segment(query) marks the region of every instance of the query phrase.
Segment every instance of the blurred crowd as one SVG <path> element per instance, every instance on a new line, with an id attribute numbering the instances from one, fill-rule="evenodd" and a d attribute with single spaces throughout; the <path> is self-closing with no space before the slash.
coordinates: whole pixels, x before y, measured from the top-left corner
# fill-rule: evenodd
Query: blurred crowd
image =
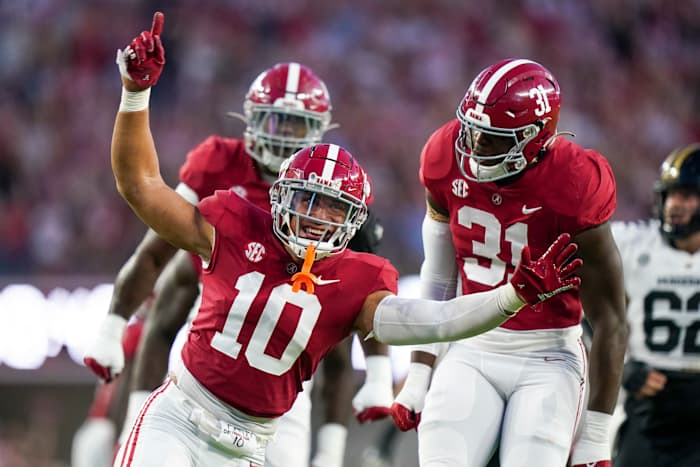
<path id="1" fill-rule="evenodd" d="M 700 1 L 626 0 L 490 0 L 340 0 L 194 0 L 171 2 L 124 0 L 0 0 L 0 275 L 75 274 L 115 274 L 146 230 L 117 194 L 108 160 L 111 132 L 121 87 L 114 59 L 116 48 L 126 46 L 134 31 L 148 28 L 155 9 L 165 12 L 166 69 L 150 100 L 154 132 L 165 180 L 174 185 L 187 150 L 211 133 L 241 136 L 243 124 L 226 116 L 227 111 L 240 111 L 246 89 L 259 72 L 277 62 L 295 60 L 310 66 L 327 84 L 333 100 L 334 120 L 342 126 L 327 135 L 328 139 L 348 147 L 368 169 L 376 187 L 375 208 L 384 222 L 386 239 L 381 251 L 404 273 L 417 271 L 421 258 L 420 224 L 424 210 L 422 190 L 417 176 L 421 146 L 432 131 L 451 118 L 467 86 L 479 70 L 503 57 L 527 57 L 541 62 L 558 77 L 564 97 L 559 129 L 575 132 L 578 143 L 600 150 L 610 161 L 618 181 L 618 220 L 647 217 L 659 162 L 672 148 L 700 138 L 700 60 L 696 59 L 700 33 Z"/>

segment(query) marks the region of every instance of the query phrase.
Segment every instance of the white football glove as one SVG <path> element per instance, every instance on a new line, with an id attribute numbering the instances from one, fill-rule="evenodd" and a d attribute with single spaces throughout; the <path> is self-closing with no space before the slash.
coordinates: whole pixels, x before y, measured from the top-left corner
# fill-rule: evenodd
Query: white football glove
<path id="1" fill-rule="evenodd" d="M 107 383 L 117 378 L 124 368 L 125 361 L 122 343 L 123 335 L 128 322 L 122 317 L 114 314 L 107 314 L 103 320 L 93 341 L 84 356 L 83 362 L 102 380 Z"/>
<path id="2" fill-rule="evenodd" d="M 366 357 L 366 370 L 365 383 L 360 389 L 354 397 L 352 401 L 353 412 L 359 423 L 383 419 L 391 414 L 390 408 L 393 401 L 393 381 L 390 357 L 383 355 L 373 355 Z"/>

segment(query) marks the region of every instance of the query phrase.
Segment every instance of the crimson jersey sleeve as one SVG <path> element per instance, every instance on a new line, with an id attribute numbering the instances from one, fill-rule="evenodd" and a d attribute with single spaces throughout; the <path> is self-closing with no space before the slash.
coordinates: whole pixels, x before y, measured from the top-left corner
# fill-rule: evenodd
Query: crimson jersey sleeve
<path id="1" fill-rule="evenodd" d="M 371 264 L 377 270 L 377 275 L 371 287 L 367 292 L 367 295 L 380 290 L 388 290 L 394 294 L 398 294 L 398 272 L 390 262 L 384 258 L 371 254 L 354 252 L 347 250 L 348 254 L 342 260 L 346 262 L 359 261 Z"/>
<path id="2" fill-rule="evenodd" d="M 616 186 L 611 167 L 605 158 L 596 151 L 582 148 L 574 143 L 566 140 L 560 139 L 555 146 L 553 155 L 563 159 L 562 164 L 557 164 L 558 172 L 559 195 L 552 197 L 553 208 L 559 215 L 559 223 L 562 231 L 575 235 L 583 231 L 601 224 L 610 219 L 614 212 L 616 205 Z"/>
<path id="3" fill-rule="evenodd" d="M 429 138 L 423 148 L 420 159 L 419 179 L 434 200 L 443 208 L 447 210 L 448 202 L 445 196 L 446 192 L 435 185 L 438 181 L 443 179 L 449 173 L 453 166 L 455 159 L 454 149 L 446 152 L 445 148 L 454 148 L 454 142 L 458 135 L 460 126 L 458 120 L 454 119 L 444 125 L 433 133 Z"/>
<path id="4" fill-rule="evenodd" d="M 227 170 L 230 164 L 230 160 L 236 153 L 235 148 L 238 141 L 233 139 L 213 135 L 210 136 L 190 151 L 187 156 L 186 161 L 181 168 L 179 174 L 180 181 L 196 192 L 200 199 L 202 199 L 211 194 L 210 179 Z"/>
<path id="5" fill-rule="evenodd" d="M 383 263 L 379 272 L 375 287 L 372 291 L 373 292 L 381 290 L 388 290 L 394 294 L 398 294 L 398 282 L 399 276 L 398 272 L 392 264 L 386 260 L 383 260 Z"/>
<path id="6" fill-rule="evenodd" d="M 216 237 L 225 235 L 230 231 L 240 228 L 241 225 L 249 220 L 251 211 L 263 211 L 231 190 L 217 190 L 214 194 L 202 200 L 198 205 L 199 210 L 205 218 L 216 230 L 212 254 L 208 264 L 203 264 L 200 270 L 211 270 L 214 266 L 218 253 L 218 242 Z M 270 217 L 270 213 L 265 213 L 266 217 Z"/>
<path id="7" fill-rule="evenodd" d="M 193 267 L 193 269 L 198 277 L 201 277 L 203 266 L 201 257 L 196 254 L 192 253 L 191 252 L 190 257 L 191 263 Z"/>
<path id="8" fill-rule="evenodd" d="M 235 207 L 238 203 L 230 201 L 235 198 L 242 202 L 247 203 L 244 199 L 239 196 L 234 192 L 229 190 L 217 190 L 214 194 L 202 200 L 198 205 L 199 210 L 209 223 L 217 229 L 221 228 L 225 222 L 225 227 L 235 227 L 235 222 L 243 222 L 245 219 L 240 218 L 245 214 Z"/>

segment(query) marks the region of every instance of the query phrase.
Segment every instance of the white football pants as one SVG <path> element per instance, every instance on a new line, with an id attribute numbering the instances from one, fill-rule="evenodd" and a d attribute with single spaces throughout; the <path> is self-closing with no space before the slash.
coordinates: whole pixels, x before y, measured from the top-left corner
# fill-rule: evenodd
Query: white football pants
<path id="1" fill-rule="evenodd" d="M 585 350 L 579 338 L 571 333 L 555 332 L 544 338 L 541 330 L 532 334 L 497 329 L 477 337 L 452 344 L 434 373 L 419 427 L 419 451 L 420 467 L 485 467 L 500 442 L 500 467 L 561 467 L 566 465 L 573 437 L 582 410 L 585 390 Z"/>

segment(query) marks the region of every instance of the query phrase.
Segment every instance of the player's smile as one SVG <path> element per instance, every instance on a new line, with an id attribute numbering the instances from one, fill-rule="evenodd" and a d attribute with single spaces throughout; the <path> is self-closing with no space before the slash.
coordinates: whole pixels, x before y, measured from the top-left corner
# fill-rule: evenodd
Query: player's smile
<path id="1" fill-rule="evenodd" d="M 337 227 L 330 225 L 319 224 L 307 219 L 302 219 L 299 223 L 300 227 L 300 235 L 304 238 L 321 241 L 328 241 L 335 231 Z"/>

